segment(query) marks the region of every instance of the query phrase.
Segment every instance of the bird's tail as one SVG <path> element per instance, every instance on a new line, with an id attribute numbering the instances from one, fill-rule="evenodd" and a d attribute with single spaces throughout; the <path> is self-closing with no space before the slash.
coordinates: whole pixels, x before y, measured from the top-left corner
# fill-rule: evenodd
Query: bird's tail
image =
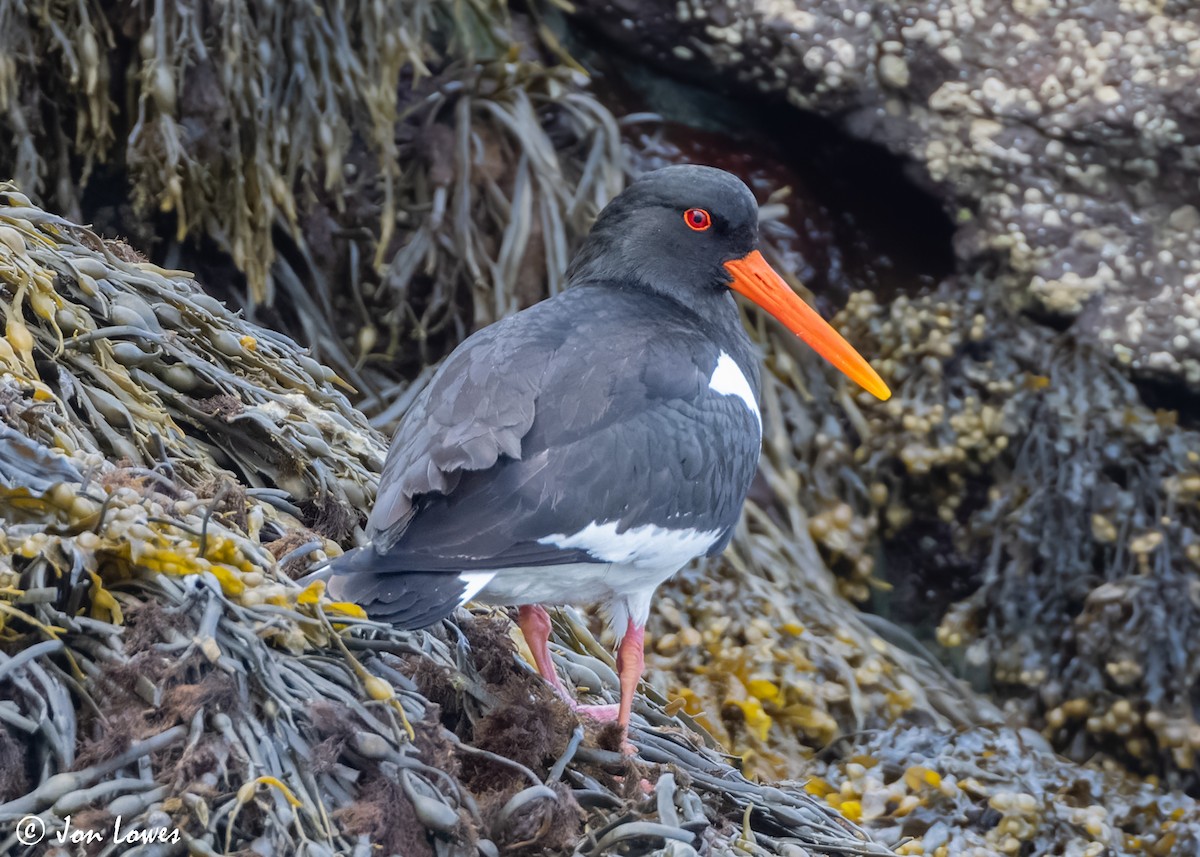
<path id="1" fill-rule="evenodd" d="M 391 624 L 400 628 L 413 630 L 429 626 L 451 615 L 478 587 L 471 585 L 471 578 L 451 571 L 416 571 L 405 568 L 398 557 L 377 551 L 369 545 L 348 551 L 341 556 L 327 562 L 296 582 L 305 586 L 317 580 L 326 581 L 328 594 L 336 600 L 356 603 L 363 607 L 371 619 Z"/>

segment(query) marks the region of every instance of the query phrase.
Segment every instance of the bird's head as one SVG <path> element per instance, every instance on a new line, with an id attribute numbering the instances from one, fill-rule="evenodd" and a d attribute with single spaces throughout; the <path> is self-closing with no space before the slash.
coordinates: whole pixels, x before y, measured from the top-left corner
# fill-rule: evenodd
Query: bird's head
<path id="1" fill-rule="evenodd" d="M 719 169 L 696 165 L 676 165 L 650 172 L 637 179 L 602 210 L 567 274 L 572 282 L 601 279 L 661 293 L 686 305 L 699 303 L 732 290 L 750 299 L 785 325 L 843 373 L 880 399 L 890 398 L 890 390 L 866 360 L 789 287 L 758 251 L 758 204 L 748 187 L 738 177 Z"/>

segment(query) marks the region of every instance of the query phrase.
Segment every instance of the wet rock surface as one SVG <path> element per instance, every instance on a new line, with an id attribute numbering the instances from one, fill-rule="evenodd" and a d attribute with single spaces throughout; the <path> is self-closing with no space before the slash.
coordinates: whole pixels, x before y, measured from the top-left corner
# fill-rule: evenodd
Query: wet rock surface
<path id="1" fill-rule="evenodd" d="M 1200 96 L 1200 13 L 1190 4 L 1103 1 L 1087 4 L 1033 0 L 1009 4 L 991 0 L 933 0 L 924 4 L 766 0 L 620 2 L 581 0 L 578 19 L 670 72 L 741 94 L 831 117 L 849 133 L 911 159 L 914 175 L 941 199 L 960 227 L 955 244 L 963 274 L 992 270 L 996 264 L 1016 275 L 1002 280 L 1014 303 L 1074 332 L 1134 375 L 1200 391 Z"/>

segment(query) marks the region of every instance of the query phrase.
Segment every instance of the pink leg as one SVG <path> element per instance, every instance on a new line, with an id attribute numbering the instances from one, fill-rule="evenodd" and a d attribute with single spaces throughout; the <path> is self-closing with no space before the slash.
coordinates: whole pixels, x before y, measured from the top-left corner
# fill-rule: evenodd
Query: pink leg
<path id="1" fill-rule="evenodd" d="M 623 727 L 628 727 L 633 698 L 644 668 L 644 627 L 637 626 L 630 620 L 617 652 L 617 670 L 620 682 L 620 703 L 616 705 L 581 705 L 571 698 L 557 675 L 548 647 L 551 624 L 547 611 L 539 605 L 523 605 L 518 609 L 518 623 L 529 646 L 539 673 L 574 710 L 600 722 L 616 721 Z"/>
<path id="2" fill-rule="evenodd" d="M 620 703 L 616 705 L 575 705 L 576 710 L 600 722 L 616 722 L 623 727 L 628 727 L 633 698 L 644 668 L 644 627 L 636 626 L 630 619 L 626 632 L 619 645 L 617 655 L 617 670 L 620 683 Z"/>
<path id="3" fill-rule="evenodd" d="M 546 610 L 539 605 L 519 606 L 518 617 L 518 624 L 529 646 L 539 673 L 554 689 L 558 694 L 573 710 L 585 714 L 598 721 L 605 722 L 617 719 L 619 706 L 615 705 L 581 705 L 572 698 L 558 677 L 548 647 L 548 640 L 551 629 L 550 619 Z"/>
<path id="4" fill-rule="evenodd" d="M 569 696 L 558 677 L 548 647 L 548 640 L 551 629 L 550 619 L 546 610 L 539 605 L 524 605 L 519 607 L 518 616 L 518 623 L 534 658 L 539 673 L 555 690 L 561 697 L 574 707 L 575 703 Z"/>
<path id="5" fill-rule="evenodd" d="M 628 729 L 633 699 L 644 668 L 644 627 L 635 625 L 631 620 L 618 648 L 617 657 L 617 670 L 620 683 L 620 701 L 618 705 L 580 707 L 576 709 L 602 722 L 610 722 L 615 719 L 623 732 L 622 752 L 629 756 L 637 756 L 637 750 L 628 740 Z M 653 790 L 644 778 L 640 783 L 644 793 L 648 794 Z"/>
<path id="6" fill-rule="evenodd" d="M 617 670 L 620 682 L 620 701 L 618 723 L 627 729 L 630 717 L 633 698 L 644 669 L 644 626 L 635 626 L 631 618 L 628 624 L 627 631 L 620 644 L 617 657 Z"/>

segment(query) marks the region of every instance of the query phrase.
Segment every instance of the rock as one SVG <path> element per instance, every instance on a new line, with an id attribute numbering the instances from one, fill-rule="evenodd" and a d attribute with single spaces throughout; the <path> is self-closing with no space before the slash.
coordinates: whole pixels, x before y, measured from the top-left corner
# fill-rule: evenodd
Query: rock
<path id="1" fill-rule="evenodd" d="M 673 73 L 716 84 L 732 92 L 833 117 L 847 133 L 878 144 L 921 165 L 922 181 L 956 217 L 960 231 L 955 242 L 961 274 L 979 273 L 998 259 L 1017 276 L 1008 281 L 1018 304 L 1070 327 L 1081 340 L 1095 344 L 1134 376 L 1165 380 L 1200 393 L 1200 224 L 1192 204 L 1200 190 L 1200 11 L 1188 4 L 1100 1 L 1083 7 L 1047 0 L 1006 3 L 995 0 L 928 0 L 920 4 L 850 2 L 774 0 L 727 0 L 714 8 L 705 0 L 649 0 L 614 24 L 609 0 L 580 0 L 578 17 Z"/>
<path id="2" fill-rule="evenodd" d="M 885 55 L 880 58 L 879 65 L 879 78 L 886 84 L 898 89 L 902 89 L 908 86 L 910 81 L 910 74 L 908 66 L 903 57 L 891 55 Z"/>

